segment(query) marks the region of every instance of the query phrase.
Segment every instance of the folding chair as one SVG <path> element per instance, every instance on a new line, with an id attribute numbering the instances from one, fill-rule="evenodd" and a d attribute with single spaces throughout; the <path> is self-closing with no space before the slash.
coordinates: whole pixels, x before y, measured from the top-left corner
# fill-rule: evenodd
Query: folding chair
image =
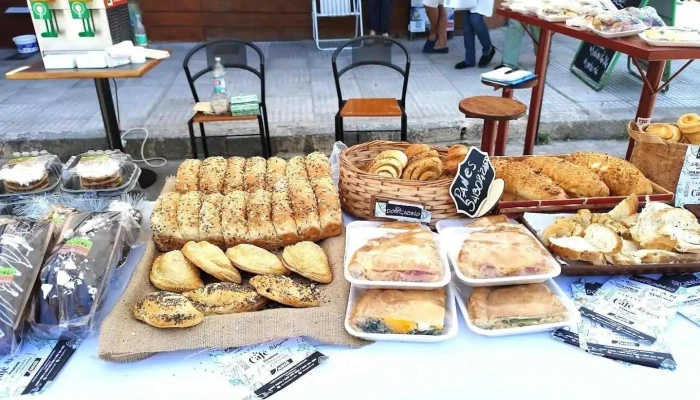
<path id="1" fill-rule="evenodd" d="M 348 40 L 347 38 L 343 39 L 321 39 L 319 33 L 319 28 L 318 26 L 320 18 L 339 17 L 355 17 L 355 38 L 359 36 L 363 36 L 362 7 L 362 0 L 312 0 L 312 13 L 313 37 L 319 50 L 335 50 L 337 47 L 321 47 L 321 43 L 326 42 L 341 41 Z"/>
<path id="2" fill-rule="evenodd" d="M 199 45 L 192 49 L 186 56 L 183 62 L 183 66 L 195 103 L 200 101 L 195 85 L 195 81 L 213 69 L 214 57 L 221 57 L 221 62 L 225 69 L 236 69 L 248 71 L 258 77 L 260 81 L 260 96 L 259 103 L 260 111 L 258 115 L 242 116 L 235 116 L 230 114 L 210 115 L 198 112 L 188 121 L 188 126 L 193 158 L 198 159 L 193 123 L 199 123 L 203 150 L 205 158 L 209 156 L 206 134 L 204 128 L 204 123 L 222 122 L 253 121 L 257 120 L 258 124 L 263 156 L 267 158 L 272 155 L 265 97 L 265 64 L 263 52 L 254 43 L 236 40 L 216 40 Z M 193 75 L 189 69 L 190 59 L 200 50 L 206 50 L 207 56 L 207 66 Z M 250 47 L 259 58 L 259 65 L 249 66 L 247 60 L 247 51 Z M 226 82 L 230 88 L 235 85 L 235 81 Z M 257 135 L 230 135 L 237 137 L 249 137 Z"/>

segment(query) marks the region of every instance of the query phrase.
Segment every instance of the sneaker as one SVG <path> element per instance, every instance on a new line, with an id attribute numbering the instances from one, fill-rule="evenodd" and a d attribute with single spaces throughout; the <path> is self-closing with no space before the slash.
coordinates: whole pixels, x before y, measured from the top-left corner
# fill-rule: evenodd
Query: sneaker
<path id="1" fill-rule="evenodd" d="M 372 30 L 370 30 L 369 35 L 372 36 L 376 36 L 376 31 Z"/>
<path id="2" fill-rule="evenodd" d="M 461 61 L 455 65 L 455 69 L 460 70 L 468 68 L 472 68 L 476 65 L 472 64 L 468 64 L 464 61 Z"/>
<path id="3" fill-rule="evenodd" d="M 492 60 L 495 55 L 495 49 L 492 45 L 491 48 L 488 54 L 481 57 L 478 63 L 478 68 L 483 68 L 487 66 Z"/>
<path id="4" fill-rule="evenodd" d="M 388 33 L 383 33 L 382 35 L 383 37 L 387 37 L 388 39 L 389 35 Z"/>
<path id="5" fill-rule="evenodd" d="M 430 53 L 433 49 L 437 41 L 438 40 L 433 40 L 427 39 L 424 45 L 422 52 L 425 53 Z"/>
<path id="6" fill-rule="evenodd" d="M 438 49 L 433 48 L 429 53 L 432 54 L 448 54 L 449 52 L 449 47 L 446 47 Z"/>

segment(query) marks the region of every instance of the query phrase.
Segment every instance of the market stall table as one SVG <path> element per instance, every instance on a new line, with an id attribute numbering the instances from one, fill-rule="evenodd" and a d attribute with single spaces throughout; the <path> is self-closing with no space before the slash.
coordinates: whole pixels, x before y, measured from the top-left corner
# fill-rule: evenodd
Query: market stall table
<path id="1" fill-rule="evenodd" d="M 13 69 L 5 74 L 7 80 L 42 80 L 65 79 L 94 79 L 96 90 L 104 125 L 106 136 L 110 149 L 124 151 L 121 140 L 121 132 L 113 101 L 109 79 L 132 78 L 140 78 L 161 62 L 156 59 L 148 59 L 144 64 L 128 64 L 114 68 L 94 69 L 46 69 L 41 58 L 31 64 Z M 156 173 L 147 169 L 143 169 L 139 179 L 142 189 L 150 186 L 156 181 Z"/>
<path id="2" fill-rule="evenodd" d="M 665 334 L 679 368 L 673 372 L 628 365 L 588 354 L 578 348 L 552 340 L 549 333 L 501 337 L 483 337 L 470 331 L 460 316 L 458 337 L 439 343 L 411 343 L 377 342 L 359 349 L 319 345 L 319 350 L 330 359 L 274 396 L 275 400 L 296 399 L 428 399 L 453 399 L 457 398 L 539 400 L 547 399 L 588 400 L 592 398 L 659 399 L 674 393 L 681 398 L 691 398 L 692 382 L 700 371 L 700 328 L 681 316 L 676 314 Z M 40 399 L 64 399 L 84 395 L 105 395 L 109 398 L 147 399 L 160 398 L 164 399 L 219 398 L 242 399 L 246 391 L 231 384 L 204 350 L 158 354 L 142 361 L 127 363 L 111 363 L 98 359 L 98 332 L 82 344 Z M 133 252 L 121 273 L 129 276 L 143 253 L 143 246 Z M 110 293 L 104 311 L 109 311 L 121 295 L 124 285 Z M 558 276 L 557 283 L 568 292 L 570 284 L 578 278 Z M 153 203 L 148 202 L 143 216 L 149 216 Z"/>
<path id="3" fill-rule="evenodd" d="M 533 88 L 531 96 L 529 113 L 525 139 L 524 155 L 533 154 L 535 140 L 539 125 L 543 95 L 545 86 L 551 38 L 554 33 L 558 33 L 628 55 L 639 69 L 644 81 L 635 119 L 638 123 L 647 121 L 651 118 L 657 95 L 663 89 L 694 60 L 700 58 L 700 48 L 666 47 L 655 47 L 646 44 L 637 36 L 614 39 L 605 38 L 594 33 L 580 28 L 568 26 L 564 23 L 549 22 L 532 15 L 527 15 L 504 8 L 498 8 L 497 13 L 503 16 L 517 21 L 524 25 L 538 26 L 541 30 L 534 73 L 539 77 L 538 85 Z M 690 60 L 675 73 L 662 85 L 660 85 L 666 60 Z M 648 67 L 646 75 L 642 71 L 637 60 L 648 60 Z M 631 139 L 626 158 L 630 158 L 634 143 Z"/>

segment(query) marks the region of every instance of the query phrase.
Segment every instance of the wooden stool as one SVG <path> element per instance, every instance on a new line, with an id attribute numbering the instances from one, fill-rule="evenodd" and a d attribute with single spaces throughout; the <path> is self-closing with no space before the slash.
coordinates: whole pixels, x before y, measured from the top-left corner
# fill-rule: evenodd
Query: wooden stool
<path id="1" fill-rule="evenodd" d="M 525 115 L 527 108 L 524 104 L 516 100 L 503 97 L 485 96 L 474 96 L 462 100 L 459 104 L 459 109 L 468 118 L 475 118 L 484 120 L 482 135 L 481 150 L 485 152 L 490 156 L 495 155 L 496 145 L 496 121 L 504 121 L 515 120 Z"/>
<path id="2" fill-rule="evenodd" d="M 513 90 L 531 88 L 537 86 L 538 82 L 537 77 L 535 79 L 512 86 L 506 86 L 491 82 L 483 81 L 482 79 L 482 84 L 492 87 L 496 90 L 502 89 L 502 97 L 504 98 L 513 99 Z M 496 135 L 495 156 L 501 156 L 505 155 L 509 126 L 509 120 L 499 121 Z"/>

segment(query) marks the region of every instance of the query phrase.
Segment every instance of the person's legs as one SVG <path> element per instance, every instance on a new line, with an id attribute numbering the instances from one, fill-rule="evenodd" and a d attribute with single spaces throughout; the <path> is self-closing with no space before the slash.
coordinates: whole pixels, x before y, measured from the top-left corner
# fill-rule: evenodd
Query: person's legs
<path id="1" fill-rule="evenodd" d="M 469 22 L 472 27 L 472 29 L 478 38 L 482 46 L 482 55 L 479 61 L 478 66 L 482 68 L 489 64 L 495 54 L 495 50 L 492 45 L 488 28 L 485 23 L 483 15 L 476 13 L 470 13 L 469 18 Z"/>
<path id="2" fill-rule="evenodd" d="M 425 11 L 429 21 L 430 25 L 430 29 L 428 33 L 428 37 L 424 46 L 423 51 L 424 53 L 428 53 L 432 51 L 435 46 L 437 39 L 437 22 L 439 15 L 437 5 L 433 6 L 432 5 L 436 1 L 427 0 L 423 2 Z"/>
<path id="3" fill-rule="evenodd" d="M 375 35 L 379 33 L 379 29 L 381 17 L 381 0 L 368 0 L 368 22 L 370 30 L 370 35 Z"/>
<path id="4" fill-rule="evenodd" d="M 505 42 L 503 50 L 502 64 L 513 68 L 518 66 L 522 39 L 524 34 L 525 34 L 523 25 L 517 21 L 509 18 Z"/>
<path id="5" fill-rule="evenodd" d="M 392 0 L 378 0 L 381 1 L 380 7 L 380 22 L 378 28 L 378 33 L 383 34 L 388 34 L 390 29 L 390 19 L 392 3 Z"/>
<path id="6" fill-rule="evenodd" d="M 471 11 L 464 11 L 463 32 L 463 37 L 465 52 L 465 59 L 455 65 L 455 69 L 462 69 L 474 67 L 476 63 L 475 42 L 475 31 L 471 21 Z"/>
<path id="7" fill-rule="evenodd" d="M 447 36 L 447 11 L 443 5 L 438 5 L 438 17 L 436 34 L 437 40 L 435 47 L 435 50 L 443 49 L 448 47 Z"/>

